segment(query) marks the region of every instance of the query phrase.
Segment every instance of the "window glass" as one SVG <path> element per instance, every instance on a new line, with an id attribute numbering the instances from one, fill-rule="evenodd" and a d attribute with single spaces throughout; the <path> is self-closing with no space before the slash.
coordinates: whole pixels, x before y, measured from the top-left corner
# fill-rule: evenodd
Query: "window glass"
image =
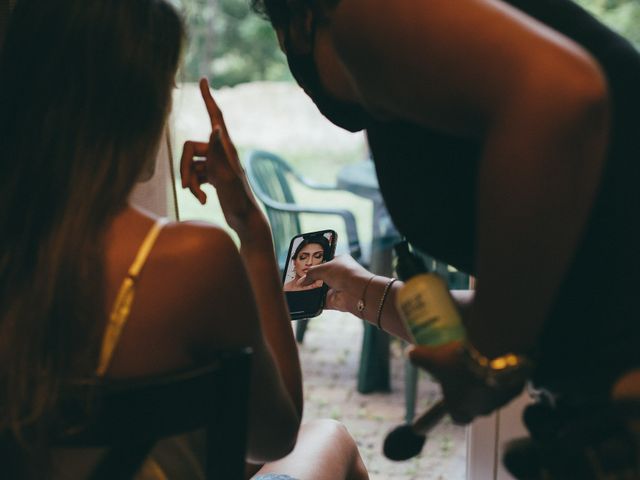
<path id="1" fill-rule="evenodd" d="M 366 156 L 364 134 L 350 134 L 322 118 L 315 106 L 293 80 L 270 24 L 249 9 L 250 0 L 176 0 L 185 15 L 189 36 L 182 69 L 178 76 L 172 115 L 173 148 L 177 163 L 183 142 L 188 139 L 206 141 L 211 128 L 197 86 L 198 78 L 207 77 L 214 90 L 214 97 L 222 109 L 231 136 L 243 161 L 250 149 L 267 150 L 280 156 L 304 176 L 321 183 L 335 183 L 337 174 L 344 165 L 363 160 Z M 347 193 L 319 192 L 307 188 L 289 178 L 296 203 L 319 207 L 333 205 L 353 210 L 358 220 L 358 230 L 363 244 L 371 241 L 371 202 Z M 210 201 L 203 207 L 178 185 L 178 204 L 181 219 L 206 219 L 226 226 L 212 187 L 204 187 Z M 315 215 L 301 215 L 302 229 L 308 231 L 330 228 L 338 230 L 338 252 L 345 237 L 344 225 L 338 217 L 323 217 Z"/>

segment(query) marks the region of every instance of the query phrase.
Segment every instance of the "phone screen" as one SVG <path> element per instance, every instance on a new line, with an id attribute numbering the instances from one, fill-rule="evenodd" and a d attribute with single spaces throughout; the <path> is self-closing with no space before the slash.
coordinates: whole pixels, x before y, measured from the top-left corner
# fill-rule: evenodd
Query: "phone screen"
<path id="1" fill-rule="evenodd" d="M 320 314 L 323 308 L 327 287 L 319 280 L 311 284 L 307 284 L 306 275 L 309 268 L 333 259 L 337 237 L 335 230 L 323 230 L 297 235 L 291 241 L 288 252 L 286 266 L 283 276 L 283 288 L 292 320 L 315 317 Z"/>

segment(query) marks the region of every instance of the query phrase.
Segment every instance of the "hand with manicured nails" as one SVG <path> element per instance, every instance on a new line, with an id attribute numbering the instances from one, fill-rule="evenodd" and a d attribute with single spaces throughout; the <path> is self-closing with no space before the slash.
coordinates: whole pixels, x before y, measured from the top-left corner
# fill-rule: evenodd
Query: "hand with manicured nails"
<path id="1" fill-rule="evenodd" d="M 524 384 L 508 389 L 490 387 L 483 381 L 475 376 L 468 368 L 464 358 L 462 341 L 456 341 L 433 347 L 421 345 L 410 346 L 407 353 L 411 363 L 429 372 L 441 385 L 447 409 L 454 422 L 460 424 L 470 423 L 476 416 L 489 414 L 506 404 L 522 390 Z"/>
<path id="2" fill-rule="evenodd" d="M 211 123 L 212 131 L 209 142 L 188 141 L 184 144 L 180 167 L 182 187 L 189 188 L 191 192 L 203 205 L 208 198 L 200 186 L 205 183 L 209 183 L 215 187 L 226 221 L 242 240 L 250 236 L 253 224 L 258 224 L 262 227 L 266 220 L 255 199 L 249 186 L 235 147 L 229 136 L 222 113 L 212 96 L 206 79 L 201 79 L 199 86 Z"/>
<path id="3" fill-rule="evenodd" d="M 356 304 L 362 293 L 362 288 L 361 284 L 366 282 L 372 274 L 363 267 L 349 255 L 338 255 L 333 260 L 314 266 L 310 267 L 304 280 L 304 285 L 308 285 L 320 280 L 327 284 L 329 288 L 324 308 L 353 313 Z"/>

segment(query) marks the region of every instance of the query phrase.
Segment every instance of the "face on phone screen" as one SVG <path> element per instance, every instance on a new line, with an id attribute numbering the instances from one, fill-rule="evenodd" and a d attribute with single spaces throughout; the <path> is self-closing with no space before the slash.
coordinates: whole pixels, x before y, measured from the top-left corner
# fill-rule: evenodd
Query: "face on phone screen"
<path id="1" fill-rule="evenodd" d="M 301 318 L 308 318 L 319 315 L 323 308 L 326 289 L 321 280 L 310 283 L 306 277 L 309 268 L 332 259 L 335 250 L 336 234 L 332 229 L 298 235 L 293 238 L 289 248 L 288 258 L 283 280 L 283 287 L 292 319 Z"/>

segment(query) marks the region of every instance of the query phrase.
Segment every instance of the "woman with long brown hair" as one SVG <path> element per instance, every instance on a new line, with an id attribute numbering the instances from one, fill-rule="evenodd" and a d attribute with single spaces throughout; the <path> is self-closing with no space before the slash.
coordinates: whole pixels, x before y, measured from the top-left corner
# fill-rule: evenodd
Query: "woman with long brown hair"
<path id="1" fill-rule="evenodd" d="M 67 377 L 100 375 L 112 378 L 143 377 L 197 365 L 218 350 L 249 345 L 254 352 L 249 411 L 248 460 L 257 465 L 285 456 L 296 444 L 302 411 L 302 389 L 299 361 L 279 280 L 268 223 L 250 192 L 221 118 L 212 118 L 215 135 L 206 147 L 207 180 L 214 182 L 222 208 L 240 240 L 240 253 L 225 230 L 208 223 L 171 223 L 129 205 L 128 196 L 147 165 L 153 161 L 168 114 L 184 31 L 179 17 L 166 0 L 20 0 L 12 16 L 0 61 L 0 310 L 0 432 L 22 446 L 20 476 L 83 478 L 81 457 L 50 465 L 38 463 L 37 446 L 47 449 L 43 426 L 55 408 L 60 382 Z M 317 422 L 304 427 L 292 458 L 312 452 L 318 461 L 302 461 L 304 478 L 320 478 L 328 471 L 332 478 L 366 478 L 354 441 L 336 422 Z M 215 105 L 205 82 L 201 87 L 210 112 L 215 117 Z M 281 472 L 289 471 L 286 459 L 277 464 Z"/>

